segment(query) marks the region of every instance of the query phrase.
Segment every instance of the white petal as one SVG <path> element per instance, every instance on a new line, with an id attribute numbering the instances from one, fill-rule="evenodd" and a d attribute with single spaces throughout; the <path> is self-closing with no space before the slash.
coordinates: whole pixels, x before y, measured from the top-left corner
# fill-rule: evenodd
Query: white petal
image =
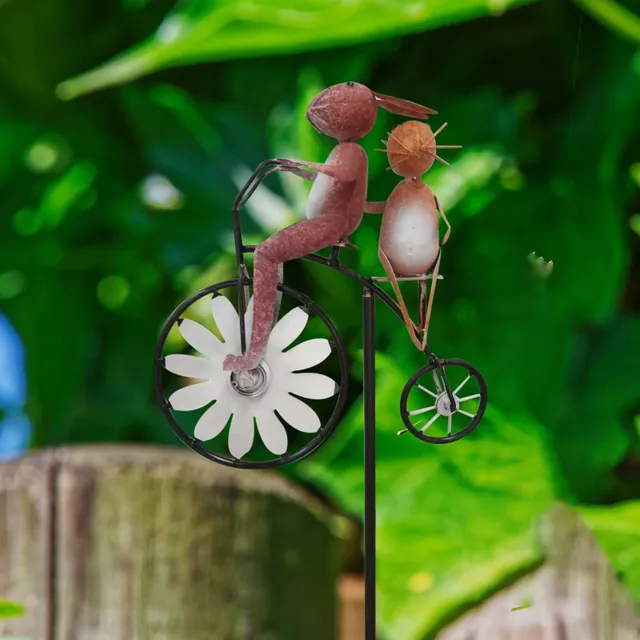
<path id="1" fill-rule="evenodd" d="M 254 306 L 253 304 L 254 300 L 252 295 L 249 301 L 245 313 L 245 333 L 247 346 L 249 345 L 251 337 L 253 321 L 253 310 Z"/>
<path id="2" fill-rule="evenodd" d="M 265 445 L 270 452 L 277 455 L 282 455 L 287 451 L 288 439 L 286 429 L 282 423 L 272 410 L 269 410 L 256 413 L 256 422 L 260 436 Z"/>
<path id="3" fill-rule="evenodd" d="M 321 363 L 331 354 L 331 345 L 328 340 L 321 338 L 316 338 L 304 342 L 295 346 L 282 355 L 282 362 L 291 371 L 298 371 L 308 369 Z"/>
<path id="4" fill-rule="evenodd" d="M 212 297 L 211 308 L 214 319 L 219 330 L 225 342 L 226 350 L 234 353 L 239 350 L 240 346 L 239 332 L 240 332 L 238 313 L 230 300 L 222 295 Z"/>
<path id="5" fill-rule="evenodd" d="M 169 398 L 169 402 L 174 410 L 181 411 L 189 411 L 199 409 L 210 403 L 215 399 L 216 393 L 216 385 L 211 382 L 205 382 L 203 383 L 193 384 L 180 389 L 173 393 Z"/>
<path id="6" fill-rule="evenodd" d="M 285 421 L 298 430 L 307 433 L 315 433 L 320 429 L 321 425 L 320 419 L 313 409 L 299 399 L 295 398 L 288 394 L 281 394 L 274 403 L 277 411 Z"/>
<path id="7" fill-rule="evenodd" d="M 177 375 L 191 378 L 210 379 L 214 377 L 217 371 L 216 367 L 210 360 L 194 356 L 183 354 L 170 354 L 164 360 L 164 365 L 167 370 Z"/>
<path id="8" fill-rule="evenodd" d="M 215 404 L 205 411 L 196 424 L 194 431 L 194 436 L 199 440 L 204 441 L 212 439 L 219 435 L 226 425 L 230 416 L 230 401 L 226 398 L 221 398 Z"/>
<path id="9" fill-rule="evenodd" d="M 241 458 L 249 452 L 253 444 L 254 438 L 254 430 L 253 415 L 248 409 L 243 407 L 234 412 L 229 434 L 229 450 L 232 456 L 237 459 Z"/>
<path id="10" fill-rule="evenodd" d="M 179 325 L 179 331 L 190 346 L 200 353 L 212 359 L 219 359 L 226 354 L 226 349 L 216 336 L 203 326 L 195 321 L 188 319 L 183 319 Z"/>
<path id="11" fill-rule="evenodd" d="M 283 390 L 301 397 L 312 399 L 324 399 L 329 398 L 336 394 L 337 390 L 337 385 L 332 379 L 325 375 L 314 373 L 292 373 L 283 382 Z"/>
<path id="12" fill-rule="evenodd" d="M 269 348 L 281 351 L 294 342 L 300 335 L 306 326 L 309 316 L 307 312 L 301 307 L 296 307 L 290 311 L 280 319 L 271 332 L 269 340 Z"/>

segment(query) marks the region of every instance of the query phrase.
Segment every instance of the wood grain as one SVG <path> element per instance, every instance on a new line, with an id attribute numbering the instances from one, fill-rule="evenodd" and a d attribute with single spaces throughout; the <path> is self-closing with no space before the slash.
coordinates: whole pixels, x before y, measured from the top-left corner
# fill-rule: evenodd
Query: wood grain
<path id="1" fill-rule="evenodd" d="M 603 553 L 577 512 L 563 505 L 558 505 L 541 521 L 540 538 L 546 552 L 546 561 L 539 569 L 496 594 L 478 607 L 468 612 L 437 636 L 437 640 L 639 640 L 640 626 L 633 604 L 622 588 Z"/>
<path id="2" fill-rule="evenodd" d="M 190 452 L 171 448 L 112 446 L 86 446 L 47 451 L 0 467 L 0 546 L 2 593 L 29 606 L 27 618 L 0 626 L 1 633 L 29 635 L 33 640 L 290 640 L 304 638 L 323 640 L 336 636 L 336 590 L 341 547 L 334 515 L 302 491 L 274 473 L 228 469 L 209 462 Z"/>

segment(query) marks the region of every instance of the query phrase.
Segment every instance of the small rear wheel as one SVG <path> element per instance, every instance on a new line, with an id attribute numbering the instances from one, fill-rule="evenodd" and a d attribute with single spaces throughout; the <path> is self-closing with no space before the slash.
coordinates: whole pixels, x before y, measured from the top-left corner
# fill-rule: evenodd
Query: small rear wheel
<path id="1" fill-rule="evenodd" d="M 417 371 L 406 384 L 401 396 L 400 408 L 403 421 L 407 428 L 399 433 L 408 431 L 421 440 L 435 444 L 445 444 L 461 439 L 473 431 L 482 419 L 487 403 L 487 390 L 485 382 L 480 372 L 467 362 L 459 359 L 441 360 L 442 372 L 436 363 L 429 363 Z M 445 377 L 454 398 L 454 405 L 453 409 L 442 373 Z"/>

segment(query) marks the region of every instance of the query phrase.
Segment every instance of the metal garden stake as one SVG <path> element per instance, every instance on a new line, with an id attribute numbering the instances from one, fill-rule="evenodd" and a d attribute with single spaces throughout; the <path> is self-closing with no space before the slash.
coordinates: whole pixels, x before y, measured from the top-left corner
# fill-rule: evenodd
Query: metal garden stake
<path id="1" fill-rule="evenodd" d="M 299 258 L 331 269 L 358 283 L 363 289 L 362 306 L 364 363 L 364 464 L 365 630 L 366 640 L 376 638 L 375 453 L 375 299 L 388 306 L 408 328 L 411 340 L 425 356 L 427 362 L 407 381 L 400 398 L 400 416 L 407 431 L 426 443 L 451 443 L 470 433 L 481 421 L 488 397 L 483 377 L 471 364 L 459 359 L 440 360 L 428 347 L 426 337 L 440 261 L 438 214 L 447 220 L 435 197 L 420 178 L 437 158 L 435 135 L 426 123 L 409 120 L 392 131 L 386 145 L 391 169 L 404 178 L 385 203 L 367 203 L 367 157 L 357 141 L 372 129 L 379 106 L 397 114 L 422 119 L 436 112 L 411 102 L 375 93 L 363 85 L 350 82 L 328 88 L 312 100 L 306 116 L 317 130 L 339 141 L 323 165 L 276 158 L 260 164 L 236 197 L 232 210 L 238 275 L 234 279 L 212 285 L 194 294 L 175 309 L 161 330 L 156 350 L 154 374 L 157 397 L 166 419 L 179 439 L 195 452 L 219 464 L 245 469 L 275 468 L 301 460 L 319 448 L 333 432 L 345 408 L 348 386 L 348 362 L 343 342 L 331 319 L 309 296 L 282 283 L 282 263 Z M 307 219 L 278 232 L 257 247 L 244 244 L 239 212 L 268 174 L 284 170 L 314 182 L 307 205 Z M 387 277 L 365 277 L 340 263 L 340 251 L 357 248 L 348 241 L 365 213 L 383 213 L 379 252 Z M 416 280 L 421 284 L 419 323 L 412 322 L 397 281 Z M 376 283 L 390 279 L 398 304 Z M 244 257 L 254 252 L 253 278 L 249 276 Z M 432 280 L 428 308 L 424 309 L 427 280 Z M 306 331 L 314 337 L 300 340 Z M 328 256 L 317 253 L 328 248 Z"/>

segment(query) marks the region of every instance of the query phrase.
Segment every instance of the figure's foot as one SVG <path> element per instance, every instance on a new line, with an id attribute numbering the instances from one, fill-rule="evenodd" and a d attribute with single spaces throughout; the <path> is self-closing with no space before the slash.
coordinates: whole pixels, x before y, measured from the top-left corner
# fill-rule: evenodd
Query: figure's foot
<path id="1" fill-rule="evenodd" d="M 223 370 L 228 371 L 249 371 L 257 368 L 260 362 L 261 358 L 252 357 L 250 354 L 246 354 L 239 356 L 228 354 L 223 363 Z"/>

